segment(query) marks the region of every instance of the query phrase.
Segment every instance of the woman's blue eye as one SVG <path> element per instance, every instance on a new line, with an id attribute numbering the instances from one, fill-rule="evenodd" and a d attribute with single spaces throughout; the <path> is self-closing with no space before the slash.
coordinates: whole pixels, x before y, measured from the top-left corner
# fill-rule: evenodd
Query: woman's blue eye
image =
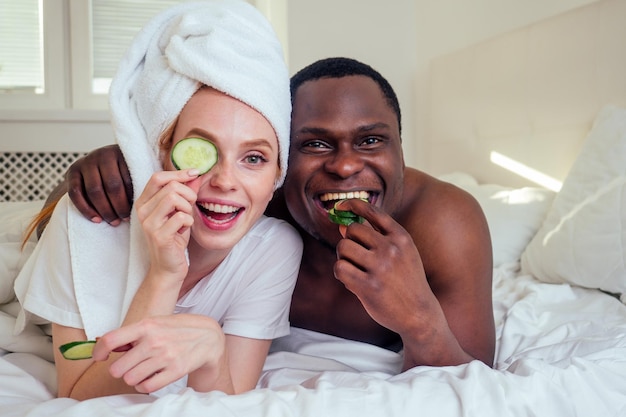
<path id="1" fill-rule="evenodd" d="M 246 157 L 248 163 L 255 164 L 259 164 L 266 161 L 261 155 L 250 155 Z"/>

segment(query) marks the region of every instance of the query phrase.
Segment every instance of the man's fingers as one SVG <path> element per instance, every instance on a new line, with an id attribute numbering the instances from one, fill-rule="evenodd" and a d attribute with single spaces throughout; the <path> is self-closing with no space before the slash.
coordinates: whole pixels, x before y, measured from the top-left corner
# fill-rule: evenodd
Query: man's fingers
<path id="1" fill-rule="evenodd" d="M 82 187 L 82 179 L 78 179 L 78 180 L 71 176 L 68 176 L 68 194 L 70 198 L 78 210 L 87 218 L 96 223 L 100 223 L 102 220 L 102 218 L 92 205 L 84 198 L 85 194 L 85 191 Z"/>
<path id="2" fill-rule="evenodd" d="M 107 161 L 107 163 L 99 166 L 99 177 L 102 182 L 103 193 L 107 198 L 106 202 L 102 201 L 103 206 L 94 203 L 99 210 L 111 210 L 111 220 L 126 220 L 130 218 L 133 194 L 132 193 L 132 185 L 127 167 L 122 171 L 123 167 L 118 165 L 117 161 Z M 92 198 L 100 198 L 99 193 Z M 106 221 L 110 218 L 105 217 Z M 127 193 L 130 188 L 130 194 Z"/>
<path id="3" fill-rule="evenodd" d="M 120 223 L 121 219 L 111 204 L 106 194 L 104 185 L 102 182 L 102 178 L 99 173 L 97 174 L 83 174 L 83 180 L 84 192 L 82 197 L 88 202 L 89 206 L 94 208 L 97 213 L 103 220 L 112 225 L 116 225 Z M 99 168 L 93 167 L 97 170 Z"/>

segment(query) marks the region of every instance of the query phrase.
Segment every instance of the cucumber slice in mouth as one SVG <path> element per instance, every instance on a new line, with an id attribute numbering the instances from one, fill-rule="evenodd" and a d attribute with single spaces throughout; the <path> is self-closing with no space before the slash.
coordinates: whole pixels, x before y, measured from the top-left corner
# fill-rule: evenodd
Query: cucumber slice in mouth
<path id="1" fill-rule="evenodd" d="M 362 223 L 364 222 L 364 218 L 350 211 L 344 210 L 339 210 L 332 208 L 328 211 L 328 216 L 330 220 L 334 223 L 347 226 L 355 222 Z"/>
<path id="2" fill-rule="evenodd" d="M 65 359 L 72 360 L 76 360 L 87 359 L 91 358 L 94 346 L 96 342 L 95 340 L 89 340 L 85 341 L 76 341 L 67 343 L 60 346 L 59 349 L 62 355 Z"/>
<path id="3" fill-rule="evenodd" d="M 336 203 L 332 208 L 328 210 L 328 216 L 330 220 L 334 223 L 347 226 L 355 222 L 364 223 L 364 218 L 361 216 L 356 214 L 351 211 L 347 210 L 341 210 L 336 208 L 336 206 L 345 200 L 341 200 Z"/>
<path id="4" fill-rule="evenodd" d="M 179 141 L 173 148 L 171 154 L 171 159 L 175 168 L 179 170 L 195 168 L 199 170 L 201 176 L 210 170 L 217 162 L 218 158 L 218 154 L 216 146 L 211 142 L 202 138 L 190 137 Z"/>

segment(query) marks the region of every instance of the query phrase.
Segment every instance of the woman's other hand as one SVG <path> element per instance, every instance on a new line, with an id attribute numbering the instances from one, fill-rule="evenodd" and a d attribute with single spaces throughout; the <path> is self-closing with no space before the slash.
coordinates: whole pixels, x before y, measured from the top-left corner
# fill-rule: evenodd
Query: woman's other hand
<path id="1" fill-rule="evenodd" d="M 93 353 L 93 359 L 97 361 L 106 361 L 112 353 L 126 350 L 122 353 L 115 353 L 118 357 L 109 365 L 109 373 L 115 378 L 122 378 L 126 384 L 135 388 L 138 392 L 149 393 L 160 389 L 188 374 L 201 368 L 204 372 L 203 377 L 207 390 L 218 390 L 230 393 L 235 393 L 228 369 L 225 336 L 219 324 L 211 318 L 205 316 L 190 314 L 171 315 L 150 317 L 107 333 L 97 340 Z"/>

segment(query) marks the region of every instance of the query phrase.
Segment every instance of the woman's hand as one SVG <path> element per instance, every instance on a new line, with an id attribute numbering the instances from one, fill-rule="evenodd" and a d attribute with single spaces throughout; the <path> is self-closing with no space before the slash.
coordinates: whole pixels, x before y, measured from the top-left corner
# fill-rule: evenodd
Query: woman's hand
<path id="1" fill-rule="evenodd" d="M 115 378 L 122 378 L 126 384 L 135 388 L 138 392 L 147 393 L 156 391 L 190 373 L 199 369 L 203 369 L 203 390 L 219 390 L 229 393 L 234 393 L 233 386 L 228 369 L 228 362 L 225 345 L 225 336 L 219 324 L 214 320 L 205 316 L 189 314 L 150 317 L 107 333 L 97 340 L 93 353 L 93 359 L 97 361 L 106 361 L 111 353 L 124 350 L 110 365 L 109 372 Z"/>
<path id="2" fill-rule="evenodd" d="M 182 171 L 163 171 L 153 174 L 140 197 L 136 200 L 136 208 L 139 220 L 146 236 L 146 243 L 148 247 L 151 259 L 151 274 L 158 276 L 175 276 L 181 283 L 188 271 L 188 261 L 185 253 L 190 236 L 190 229 L 193 223 L 193 212 L 197 194 L 184 183 L 197 178 L 197 173 L 192 170 Z"/>

